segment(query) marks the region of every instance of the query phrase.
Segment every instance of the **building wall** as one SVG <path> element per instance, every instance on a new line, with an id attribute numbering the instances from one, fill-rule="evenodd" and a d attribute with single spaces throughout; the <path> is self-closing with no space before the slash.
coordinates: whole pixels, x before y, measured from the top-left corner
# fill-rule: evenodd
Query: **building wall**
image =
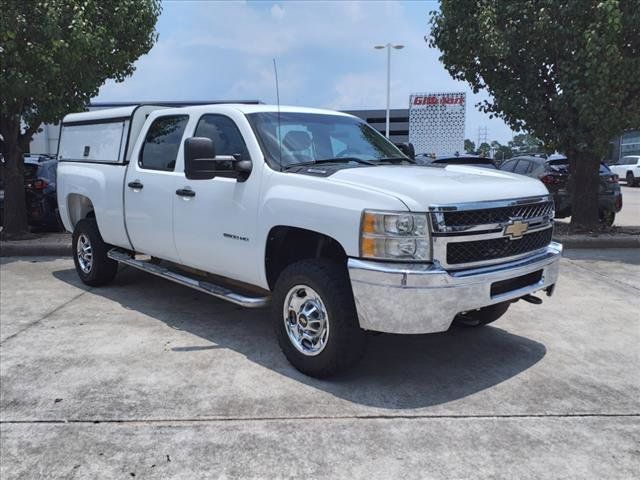
<path id="1" fill-rule="evenodd" d="M 56 154 L 59 140 L 59 135 L 60 129 L 59 124 L 54 125 L 48 124 L 43 124 L 41 132 L 35 134 L 30 144 L 30 153 L 37 154 L 45 154 L 54 155 Z"/>
<path id="2" fill-rule="evenodd" d="M 409 134 L 409 109 L 390 109 L 390 139 L 394 142 L 408 142 Z M 375 110 L 346 110 L 343 112 L 353 115 L 362 119 L 368 123 L 377 130 L 384 135 L 386 130 L 386 109 Z"/>

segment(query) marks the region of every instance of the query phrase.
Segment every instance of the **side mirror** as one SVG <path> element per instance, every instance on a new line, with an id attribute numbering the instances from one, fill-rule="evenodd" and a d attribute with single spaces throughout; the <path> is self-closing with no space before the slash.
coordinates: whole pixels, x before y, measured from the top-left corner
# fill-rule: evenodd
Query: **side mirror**
<path id="1" fill-rule="evenodd" d="M 251 160 L 243 160 L 239 155 L 233 156 L 216 156 L 214 143 L 211 139 L 204 137 L 193 137 L 185 139 L 184 150 L 184 166 L 186 178 L 192 180 L 202 180 L 211 179 L 216 177 L 235 178 L 240 182 L 246 181 L 250 174 L 252 169 L 252 164 Z"/>
<path id="2" fill-rule="evenodd" d="M 412 143 L 408 142 L 403 142 L 399 143 L 395 143 L 396 147 L 397 147 L 408 157 L 413 160 L 415 160 L 415 149 Z"/>

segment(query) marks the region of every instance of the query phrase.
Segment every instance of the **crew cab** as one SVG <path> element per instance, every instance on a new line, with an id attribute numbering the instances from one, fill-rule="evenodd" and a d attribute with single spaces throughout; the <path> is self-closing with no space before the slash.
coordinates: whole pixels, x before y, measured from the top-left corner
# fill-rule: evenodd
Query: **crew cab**
<path id="1" fill-rule="evenodd" d="M 364 121 L 350 115 L 326 110 L 266 105 L 218 104 L 177 108 L 147 105 L 69 114 L 62 120 L 58 173 L 58 203 L 64 227 L 73 234 L 73 257 L 78 275 L 87 285 L 100 286 L 114 279 L 120 262 L 248 308 L 270 307 L 270 317 L 283 354 L 297 369 L 311 376 L 326 377 L 354 365 L 363 354 L 369 332 L 420 334 L 446 331 L 454 321 L 470 326 L 486 325 L 504 314 L 511 303 L 519 300 L 540 303 L 534 292 L 553 293 L 557 280 L 562 246 L 552 241 L 554 204 L 541 181 L 505 172 L 462 165 L 420 166 Z"/>

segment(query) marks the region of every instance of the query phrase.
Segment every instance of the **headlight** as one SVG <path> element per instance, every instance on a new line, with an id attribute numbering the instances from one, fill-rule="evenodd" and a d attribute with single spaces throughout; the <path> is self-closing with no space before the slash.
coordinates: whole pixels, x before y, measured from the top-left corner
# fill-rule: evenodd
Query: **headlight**
<path id="1" fill-rule="evenodd" d="M 364 210 L 362 217 L 360 239 L 360 257 L 390 260 L 427 261 L 431 259 L 430 244 L 428 236 L 427 217 L 425 213 L 392 212 L 385 212 Z"/>

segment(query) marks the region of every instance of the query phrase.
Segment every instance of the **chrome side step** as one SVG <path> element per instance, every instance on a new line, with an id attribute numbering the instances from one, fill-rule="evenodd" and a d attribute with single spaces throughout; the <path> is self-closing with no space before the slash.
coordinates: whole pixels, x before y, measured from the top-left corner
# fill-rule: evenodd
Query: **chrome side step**
<path id="1" fill-rule="evenodd" d="M 267 306 L 270 301 L 270 296 L 258 297 L 252 297 L 243 295 L 232 291 L 224 287 L 208 282 L 189 277 L 172 271 L 163 266 L 150 263 L 146 261 L 137 260 L 130 255 L 117 249 L 113 249 L 108 252 L 108 257 L 114 260 L 152 274 L 208 294 L 213 296 L 247 308 L 259 308 Z"/>

